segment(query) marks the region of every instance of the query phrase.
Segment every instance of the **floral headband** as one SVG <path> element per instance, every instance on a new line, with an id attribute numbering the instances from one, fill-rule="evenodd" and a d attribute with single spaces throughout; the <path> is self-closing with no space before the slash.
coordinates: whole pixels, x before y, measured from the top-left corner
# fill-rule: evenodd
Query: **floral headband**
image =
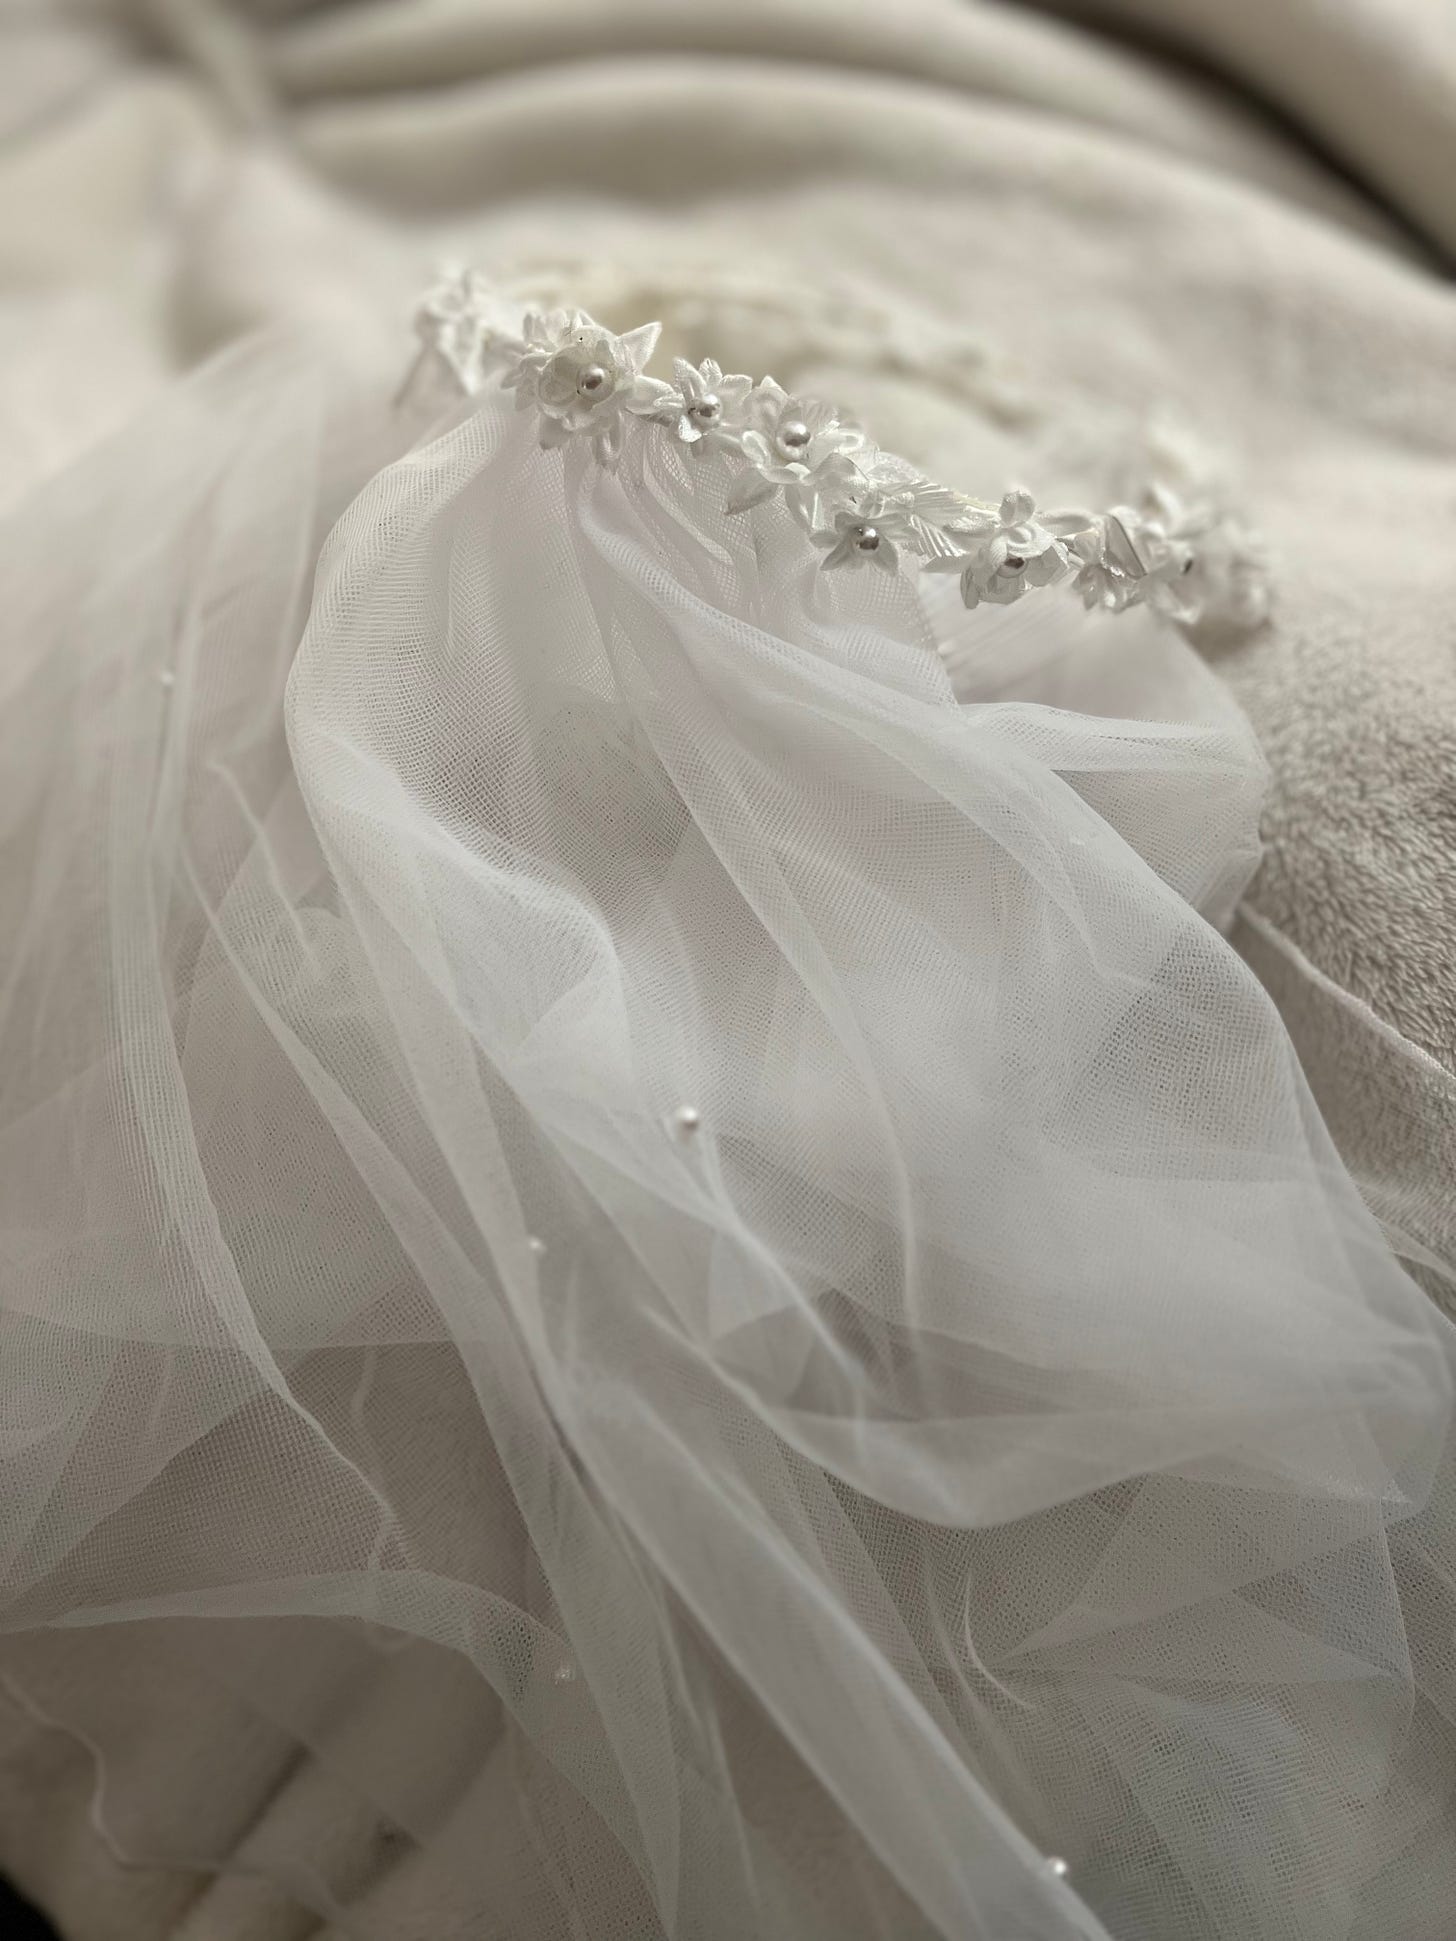
<path id="1" fill-rule="evenodd" d="M 656 322 L 616 335 L 579 310 L 518 315 L 477 272 L 451 272 L 426 294 L 415 316 L 424 351 L 442 360 L 464 393 L 472 396 L 494 377 L 516 393 L 517 407 L 536 410 L 543 449 L 585 438 L 603 467 L 615 468 L 627 439 L 652 427 L 697 455 L 717 455 L 734 470 L 725 505 L 733 516 L 780 496 L 830 569 L 874 568 L 896 576 L 913 560 L 922 571 L 957 575 L 965 607 L 1011 604 L 1029 591 L 1069 581 L 1087 608 L 1118 612 L 1144 604 L 1183 626 L 1207 620 L 1247 629 L 1261 624 L 1269 609 L 1268 576 L 1263 544 L 1212 487 L 1182 492 L 1153 480 L 1136 503 L 1100 512 L 1072 509 L 1039 511 L 1030 493 L 1012 488 L 993 506 L 938 484 L 874 445 L 859 426 L 822 401 L 788 394 L 772 379 L 726 374 L 715 361 L 674 360 L 674 382 L 645 374 L 661 328 Z"/>

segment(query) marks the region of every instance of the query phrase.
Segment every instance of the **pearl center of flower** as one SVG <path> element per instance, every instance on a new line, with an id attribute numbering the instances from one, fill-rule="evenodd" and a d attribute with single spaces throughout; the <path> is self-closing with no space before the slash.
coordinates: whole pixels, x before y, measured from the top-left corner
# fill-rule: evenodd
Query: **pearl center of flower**
<path id="1" fill-rule="evenodd" d="M 592 398 L 600 396 L 609 382 L 609 373 L 602 365 L 593 363 L 587 366 L 581 371 L 577 381 L 577 390 L 583 397 Z"/>
<path id="2" fill-rule="evenodd" d="M 778 442 L 783 449 L 792 453 L 802 452 L 809 445 L 811 436 L 809 429 L 802 421 L 793 420 L 781 426 L 778 436 Z"/>
<path id="3" fill-rule="evenodd" d="M 854 543 L 858 550 L 868 553 L 876 552 L 881 544 L 881 536 L 875 525 L 866 523 L 857 528 Z"/>

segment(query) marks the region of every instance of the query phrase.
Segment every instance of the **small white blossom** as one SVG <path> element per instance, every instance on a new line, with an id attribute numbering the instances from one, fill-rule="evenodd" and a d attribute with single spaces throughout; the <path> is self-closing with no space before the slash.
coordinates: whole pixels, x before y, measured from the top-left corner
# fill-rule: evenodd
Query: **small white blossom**
<path id="1" fill-rule="evenodd" d="M 862 430 L 841 420 L 830 405 L 820 401 L 790 396 L 773 379 L 766 379 L 747 398 L 748 428 L 741 433 L 738 446 L 748 463 L 729 492 L 728 511 L 742 512 L 782 492 L 791 513 L 809 530 L 821 524 L 825 515 L 848 501 L 866 482 L 852 455 L 868 450 Z"/>
<path id="2" fill-rule="evenodd" d="M 544 449 L 559 445 L 576 435 L 589 435 L 597 459 L 610 469 L 621 454 L 624 411 L 647 416 L 657 411 L 671 387 L 641 374 L 661 331 L 658 323 L 648 324 L 618 337 L 581 312 L 555 311 L 544 316 L 532 313 L 524 319 L 524 349 L 502 380 L 505 388 L 516 388 L 518 408 L 536 407 L 541 415 L 540 441 Z"/>
<path id="3" fill-rule="evenodd" d="M 1139 507 L 1118 505 L 1095 521 L 1096 550 L 1074 549 L 1086 561 L 1075 582 L 1087 605 L 1119 611 L 1131 605 L 1144 604 L 1168 618 L 1187 625 L 1198 618 L 1203 604 L 1193 579 L 1202 543 L 1217 523 L 1217 514 L 1205 506 L 1190 506 L 1167 488 L 1150 487 Z"/>
<path id="4" fill-rule="evenodd" d="M 983 603 L 1009 604 L 1020 598 L 1029 587 L 1050 584 L 1064 573 L 1069 563 L 1067 550 L 1049 526 L 1036 518 L 1035 502 L 1029 493 L 1016 488 L 1004 496 L 998 510 L 970 509 L 959 513 L 949 530 L 953 536 L 971 538 L 970 547 L 950 555 L 927 560 L 924 570 L 959 573 L 963 602 L 971 610 Z"/>
<path id="5" fill-rule="evenodd" d="M 829 549 L 822 564 L 827 569 L 872 563 L 893 576 L 900 570 L 900 549 L 913 541 L 911 514 L 881 496 L 873 494 L 858 505 L 844 508 L 835 513 L 832 530 L 814 532 L 811 536 L 815 545 Z"/>
<path id="6" fill-rule="evenodd" d="M 477 391 L 484 379 L 484 365 L 488 351 L 519 354 L 525 345 L 505 325 L 502 303 L 486 280 L 476 271 L 450 266 L 421 298 L 415 310 L 415 329 L 425 347 L 442 358 L 467 396 Z"/>
<path id="7" fill-rule="evenodd" d="M 1267 567 L 1261 543 L 1238 518 L 1208 501 L 1189 501 L 1161 484 L 1148 489 L 1138 507 L 1122 505 L 1095 517 L 1065 542 L 1078 568 L 1073 584 L 1087 606 L 1117 612 L 1142 603 L 1183 626 L 1208 618 L 1247 629 L 1259 625 L 1268 613 Z"/>
<path id="8" fill-rule="evenodd" d="M 1164 433 L 1153 445 L 1158 479 L 1143 495 L 1138 508 L 1135 542 L 1149 569 L 1143 595 L 1153 607 L 1184 626 L 1206 621 L 1247 630 L 1262 624 L 1270 609 L 1268 563 L 1263 543 L 1244 521 L 1209 462 L 1195 448 Z"/>
<path id="9" fill-rule="evenodd" d="M 856 452 L 868 443 L 861 428 L 840 416 L 833 407 L 823 401 L 790 395 L 772 378 L 766 378 L 751 392 L 746 405 L 763 464 L 801 464 L 811 469 L 832 454 Z"/>
<path id="10" fill-rule="evenodd" d="M 754 385 L 747 375 L 726 375 L 715 361 L 709 358 L 697 367 L 682 359 L 674 359 L 673 366 L 677 383 L 659 401 L 655 416 L 672 430 L 677 440 L 700 451 L 715 449 L 739 450 L 741 434 L 745 427 L 744 405 Z"/>
<path id="11" fill-rule="evenodd" d="M 1109 552 L 1108 524 L 1105 516 L 1086 514 L 1083 526 L 1069 534 L 1064 542 L 1076 572 L 1072 584 L 1088 610 L 1102 610 L 1117 613 L 1136 602 L 1136 582 Z"/>
<path id="12" fill-rule="evenodd" d="M 1142 506 L 1133 512 L 1119 507 L 1112 516 L 1122 525 L 1142 572 L 1136 576 L 1138 598 L 1168 618 L 1184 622 L 1196 620 L 1198 603 L 1187 583 L 1196 563 L 1195 543 L 1206 537 L 1218 517 L 1208 506 L 1189 504 L 1170 489 L 1154 484 L 1145 494 Z"/>
<path id="13" fill-rule="evenodd" d="M 1249 628 L 1262 624 L 1268 613 L 1267 562 L 1262 544 L 1238 516 L 1211 496 L 1193 500 L 1158 482 L 1146 492 L 1134 541 L 1149 566 L 1142 590 L 1149 605 L 1184 626 L 1207 620 Z"/>
<path id="14" fill-rule="evenodd" d="M 1268 551 L 1261 537 L 1232 512 L 1224 517 L 1217 531 L 1199 551 L 1192 590 L 1201 607 L 1201 618 L 1243 631 L 1260 627 L 1268 617 L 1272 603 Z"/>

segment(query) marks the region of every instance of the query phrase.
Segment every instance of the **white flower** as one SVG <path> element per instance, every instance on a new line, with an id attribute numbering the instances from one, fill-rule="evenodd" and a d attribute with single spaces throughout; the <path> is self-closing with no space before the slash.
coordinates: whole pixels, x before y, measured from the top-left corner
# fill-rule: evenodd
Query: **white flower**
<path id="1" fill-rule="evenodd" d="M 981 603 L 1008 604 L 1020 598 L 1028 587 L 1048 585 L 1061 576 L 1069 564 L 1067 549 L 1050 527 L 1065 523 L 1074 515 L 1049 515 L 1046 522 L 1037 519 L 1035 503 L 1030 494 L 1020 489 L 1006 493 L 998 510 L 972 509 L 959 513 L 947 530 L 955 537 L 971 537 L 973 545 L 954 554 L 925 561 L 925 571 L 958 572 L 964 604 L 973 609 Z"/>
<path id="2" fill-rule="evenodd" d="M 751 393 L 746 405 L 763 464 L 799 464 L 811 470 L 831 454 L 857 451 L 868 443 L 861 428 L 840 417 L 833 407 L 822 401 L 789 395 L 773 378 L 766 378 Z"/>
<path id="3" fill-rule="evenodd" d="M 504 327 L 501 302 L 485 279 L 477 271 L 451 266 L 442 271 L 436 283 L 421 297 L 415 312 L 415 328 L 423 344 L 441 357 L 467 395 L 477 391 L 483 379 L 483 366 L 486 349 L 519 353 L 525 348 L 518 337 Z"/>
<path id="4" fill-rule="evenodd" d="M 1261 539 L 1232 511 L 1213 499 L 1189 502 L 1164 484 L 1154 484 L 1146 494 L 1137 544 L 1150 563 L 1144 590 L 1149 604 L 1184 626 L 1207 620 L 1247 629 L 1261 625 L 1269 610 L 1267 559 Z"/>
<path id="5" fill-rule="evenodd" d="M 1216 523 L 1217 515 L 1209 506 L 1192 506 L 1168 488 L 1155 484 L 1146 491 L 1141 509 L 1130 515 L 1120 510 L 1118 515 L 1143 570 L 1138 586 L 1139 597 L 1168 618 L 1188 623 L 1197 618 L 1198 603 L 1188 582 L 1198 559 L 1194 542 L 1203 539 Z"/>
<path id="6" fill-rule="evenodd" d="M 1077 569 L 1072 585 L 1088 610 L 1098 609 L 1118 613 L 1137 600 L 1136 582 L 1110 554 L 1108 524 L 1105 516 L 1088 514 L 1081 529 L 1071 533 L 1064 542 L 1073 564 Z"/>
<path id="7" fill-rule="evenodd" d="M 670 386 L 641 374 L 661 332 L 658 323 L 647 324 L 621 336 L 614 335 L 583 312 L 555 311 L 544 316 L 532 313 L 524 319 L 524 350 L 503 379 L 504 388 L 516 388 L 518 409 L 534 405 L 541 414 L 541 443 L 544 449 L 560 445 L 576 434 L 590 436 L 597 459 L 609 468 L 615 465 L 621 451 L 624 411 L 648 416 L 658 410 Z"/>
<path id="8" fill-rule="evenodd" d="M 1242 630 L 1257 628 L 1268 618 L 1271 605 L 1269 556 L 1262 538 L 1234 514 L 1227 514 L 1216 533 L 1198 554 L 1193 592 L 1200 601 L 1202 618 Z"/>
<path id="9" fill-rule="evenodd" d="M 1194 542 L 1201 542 L 1217 522 L 1217 514 L 1205 506 L 1191 507 L 1166 488 L 1154 486 L 1145 493 L 1141 507 L 1118 506 L 1098 517 L 1090 534 L 1081 536 L 1071 550 L 1084 562 L 1075 583 L 1086 604 L 1118 611 L 1135 604 L 1146 604 L 1166 617 L 1185 624 L 1197 619 L 1202 606 L 1193 578 L 1200 553 Z"/>
<path id="10" fill-rule="evenodd" d="M 900 568 L 900 549 L 914 539 L 910 513 L 879 495 L 872 495 L 856 506 L 848 506 L 835 513 L 832 530 L 813 532 L 813 543 L 828 550 L 822 566 L 827 569 L 847 565 L 854 568 L 871 562 L 893 576 Z"/>
<path id="11" fill-rule="evenodd" d="M 1236 516 L 1207 501 L 1188 501 L 1161 484 L 1147 490 L 1139 507 L 1121 505 L 1102 515 L 1082 515 L 1086 526 L 1064 542 L 1078 569 L 1073 583 L 1087 607 L 1117 612 L 1142 603 L 1185 627 L 1207 618 L 1246 629 L 1259 625 L 1268 612 L 1267 568 L 1262 542 Z"/>
<path id="12" fill-rule="evenodd" d="M 1143 603 L 1182 626 L 1209 620 L 1249 630 L 1267 618 L 1269 601 L 1266 557 L 1261 541 L 1238 517 L 1209 500 L 1189 501 L 1162 484 L 1149 488 L 1138 507 L 1119 506 L 1091 520 L 1087 528 L 1065 542 L 1079 568 L 1074 584 L 1087 606 L 1118 612 Z"/>
<path id="13" fill-rule="evenodd" d="M 726 375 L 715 361 L 709 358 L 696 367 L 681 358 L 672 360 L 677 384 L 660 399 L 654 415 L 672 430 L 676 439 L 701 451 L 712 449 L 737 449 L 744 424 L 744 406 L 754 383 L 747 375 Z"/>
<path id="14" fill-rule="evenodd" d="M 1152 608 L 1184 626 L 1208 620 L 1249 630 L 1267 618 L 1269 603 L 1267 559 L 1261 540 L 1214 491 L 1192 500 L 1160 482 L 1149 487 L 1137 512 L 1118 511 L 1145 571 L 1137 590 Z"/>
<path id="15" fill-rule="evenodd" d="M 749 425 L 740 435 L 739 447 L 748 464 L 730 490 L 726 508 L 733 513 L 744 511 L 782 492 L 792 514 L 809 529 L 821 524 L 825 513 L 847 503 L 865 482 L 851 455 L 868 450 L 862 430 L 840 420 L 831 406 L 820 401 L 789 396 L 773 379 L 765 379 L 746 400 Z"/>

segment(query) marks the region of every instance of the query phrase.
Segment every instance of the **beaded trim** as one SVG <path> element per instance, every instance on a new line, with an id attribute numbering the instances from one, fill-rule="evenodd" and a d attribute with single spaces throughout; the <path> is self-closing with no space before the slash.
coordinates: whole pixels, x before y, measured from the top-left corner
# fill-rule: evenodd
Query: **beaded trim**
<path id="1" fill-rule="evenodd" d="M 1244 629 L 1259 625 L 1269 610 L 1268 574 L 1263 544 L 1212 487 L 1190 492 L 1153 480 L 1137 502 L 1097 512 L 1076 508 L 1040 510 L 1029 492 L 1013 487 L 994 506 L 938 484 L 875 445 L 855 421 L 821 400 L 789 394 L 772 379 L 725 373 L 712 358 L 697 365 L 675 358 L 673 382 L 645 374 L 661 328 L 654 322 L 617 335 L 579 309 L 524 315 L 474 270 L 447 273 L 422 299 L 415 316 L 424 351 L 442 361 L 464 394 L 474 395 L 493 379 L 516 394 L 517 409 L 536 411 L 543 449 L 585 438 L 603 467 L 616 467 L 627 437 L 652 432 L 675 440 L 696 456 L 714 455 L 733 468 L 725 506 L 732 516 L 779 498 L 822 554 L 824 570 L 876 569 L 897 576 L 912 562 L 921 571 L 956 575 L 965 607 L 1012 604 L 1030 591 L 1069 581 L 1087 608 L 1118 612 L 1142 604 L 1185 626 L 1209 619 Z"/>

